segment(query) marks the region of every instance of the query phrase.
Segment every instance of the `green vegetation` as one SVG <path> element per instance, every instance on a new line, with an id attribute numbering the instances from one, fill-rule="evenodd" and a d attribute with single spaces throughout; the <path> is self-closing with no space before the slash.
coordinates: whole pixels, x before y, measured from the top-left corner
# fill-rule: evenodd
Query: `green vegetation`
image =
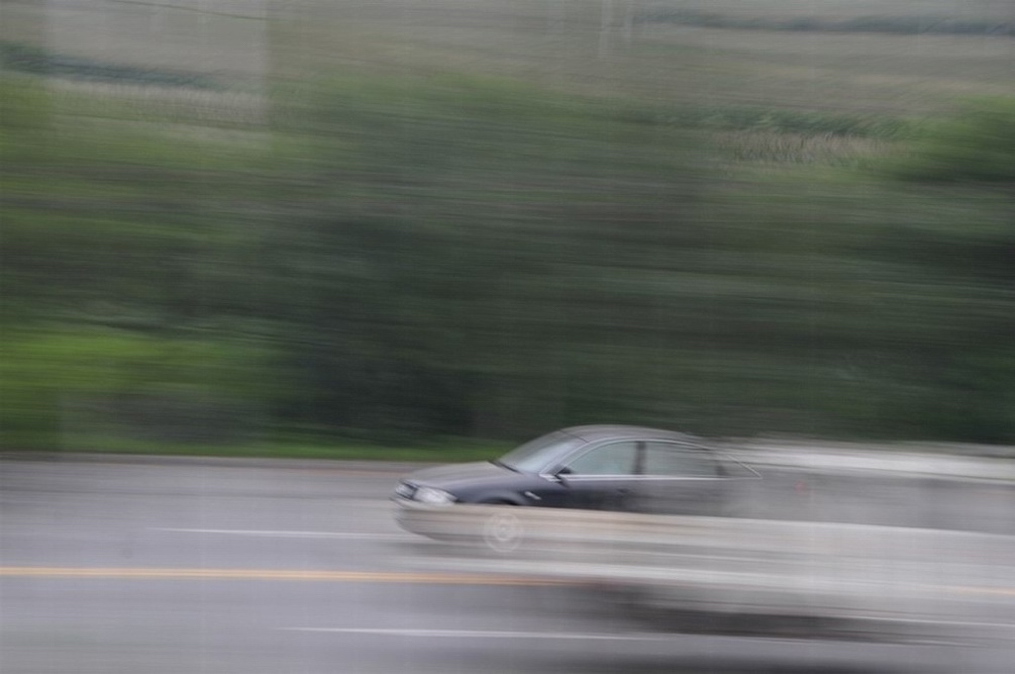
<path id="1" fill-rule="evenodd" d="M 289 440 L 270 436 L 241 443 L 174 441 L 164 439 L 148 440 L 121 435 L 95 435 L 77 439 L 72 449 L 76 452 L 100 454 L 240 458 L 361 461 L 393 461 L 411 463 L 445 463 L 471 461 L 485 461 L 499 457 L 512 448 L 511 443 L 455 438 L 446 439 L 432 438 L 413 442 L 409 444 L 358 440 L 354 437 L 336 436 L 333 431 L 316 438 L 311 434 L 302 433 L 298 440 Z"/>
<path id="2" fill-rule="evenodd" d="M 641 105 L 620 114 L 622 120 L 658 126 L 701 129 L 721 131 L 762 131 L 786 134 L 795 133 L 811 135 L 871 138 L 898 140 L 910 137 L 916 132 L 912 121 L 881 115 L 870 115 L 743 106 L 663 108 L 653 109 Z"/>
<path id="3" fill-rule="evenodd" d="M 102 62 L 92 59 L 53 53 L 31 45 L 9 42 L 0 42 L 0 67 L 19 72 L 94 82 L 110 82 L 154 86 L 187 87 L 215 89 L 222 88 L 212 78 L 195 73 L 177 72 Z"/>
<path id="4" fill-rule="evenodd" d="M 969 106 L 960 118 L 944 120 L 926 133 L 907 160 L 901 162 L 899 169 L 901 177 L 919 181 L 950 183 L 993 184 L 1010 191 L 1015 182 L 1015 99 L 988 99 Z"/>
<path id="5" fill-rule="evenodd" d="M 908 36 L 874 36 L 864 52 L 845 34 L 823 50 L 783 51 L 758 31 L 689 33 L 626 33 L 622 11 L 604 32 L 600 5 L 565 4 L 560 15 L 533 1 L 504 9 L 442 0 L 424 9 L 373 4 L 333 6 L 305 1 L 283 11 L 271 26 L 272 69 L 262 96 L 248 79 L 161 65 L 117 65 L 88 53 L 56 55 L 39 47 L 6 41 L 0 84 L 0 448 L 418 459 L 490 457 L 508 441 L 573 423 L 632 422 L 726 436 L 761 434 L 1015 442 L 1015 305 L 1010 251 L 1015 247 L 1015 103 L 993 94 L 1012 84 L 1006 54 L 978 35 L 958 61 L 934 50 L 885 56 Z M 187 72 L 187 81 L 137 78 Z M 881 58 L 877 78 L 866 69 Z"/>
<path id="6" fill-rule="evenodd" d="M 719 13 L 680 9 L 665 8 L 647 11 L 638 17 L 641 22 L 666 22 L 692 26 L 749 30 L 883 33 L 909 35 L 928 34 L 1010 36 L 1015 35 L 1015 22 L 984 19 L 973 20 L 937 15 L 908 15 L 904 16 L 878 15 L 861 16 L 840 20 L 832 20 L 806 16 L 789 18 L 747 17 L 726 15 Z"/>

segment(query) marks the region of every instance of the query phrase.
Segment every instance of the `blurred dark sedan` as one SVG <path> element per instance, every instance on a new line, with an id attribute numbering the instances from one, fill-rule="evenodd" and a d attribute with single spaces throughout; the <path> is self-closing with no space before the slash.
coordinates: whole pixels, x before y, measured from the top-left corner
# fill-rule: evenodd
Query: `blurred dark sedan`
<path id="1" fill-rule="evenodd" d="M 410 474 L 396 487 L 392 500 L 404 508 L 434 508 L 459 504 L 491 504 L 697 515 L 726 515 L 736 496 L 732 486 L 741 478 L 757 478 L 758 473 L 713 451 L 699 438 L 675 432 L 631 426 L 598 425 L 566 428 L 528 442 L 496 460 L 429 468 Z"/>

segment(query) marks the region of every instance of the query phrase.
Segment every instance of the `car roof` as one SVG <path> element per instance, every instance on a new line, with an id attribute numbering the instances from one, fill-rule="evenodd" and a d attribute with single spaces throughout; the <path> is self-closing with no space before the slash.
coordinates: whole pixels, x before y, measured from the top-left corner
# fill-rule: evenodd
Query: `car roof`
<path id="1" fill-rule="evenodd" d="M 705 444 L 702 439 L 689 434 L 661 429 L 640 426 L 613 424 L 608 425 L 590 425 L 576 426 L 562 429 L 561 432 L 571 435 L 587 442 L 595 442 L 612 439 L 660 439 L 677 441 L 700 446 Z"/>

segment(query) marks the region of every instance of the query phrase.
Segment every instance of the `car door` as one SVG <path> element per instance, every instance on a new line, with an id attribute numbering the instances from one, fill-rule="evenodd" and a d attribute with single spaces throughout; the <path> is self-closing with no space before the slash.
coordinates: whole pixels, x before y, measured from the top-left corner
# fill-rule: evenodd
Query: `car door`
<path id="1" fill-rule="evenodd" d="M 722 514 L 727 495 L 728 483 L 723 466 L 709 450 L 684 443 L 665 441 L 645 441 L 637 492 L 637 510 L 664 514 L 699 515 L 713 516 Z"/>
<path id="2" fill-rule="evenodd" d="M 626 505 L 637 484 L 638 478 L 637 474 L 639 443 L 634 441 L 617 441 L 598 445 L 568 459 L 557 474 L 566 490 L 564 507 L 586 509 L 619 510 L 626 509 Z"/>

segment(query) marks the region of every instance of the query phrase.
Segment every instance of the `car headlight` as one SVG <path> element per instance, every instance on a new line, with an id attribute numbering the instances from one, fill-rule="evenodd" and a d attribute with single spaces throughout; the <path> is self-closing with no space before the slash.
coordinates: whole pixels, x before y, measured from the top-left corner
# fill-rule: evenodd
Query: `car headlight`
<path id="1" fill-rule="evenodd" d="M 418 501 L 430 505 L 449 505 L 455 502 L 456 498 L 452 494 L 440 489 L 429 487 L 419 487 L 415 493 L 414 498 Z"/>

